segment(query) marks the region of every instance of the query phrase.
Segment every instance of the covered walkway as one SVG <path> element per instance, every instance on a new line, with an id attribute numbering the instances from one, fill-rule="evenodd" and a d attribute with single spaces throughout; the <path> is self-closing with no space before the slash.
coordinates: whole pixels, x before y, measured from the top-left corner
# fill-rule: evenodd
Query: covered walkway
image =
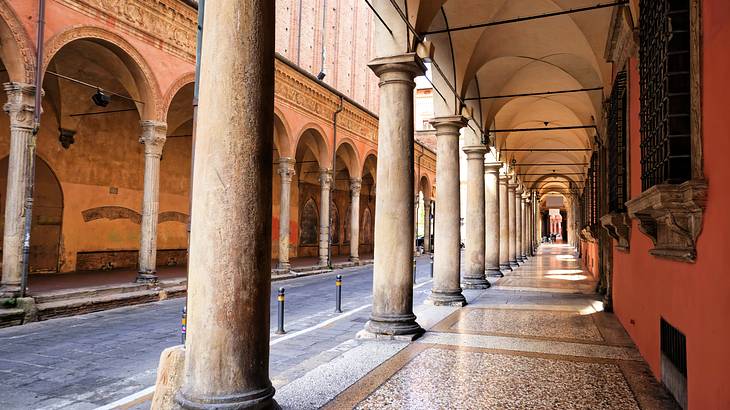
<path id="1" fill-rule="evenodd" d="M 279 389 L 275 398 L 285 408 L 314 408 L 325 404 L 327 409 L 441 409 L 537 408 L 670 409 L 678 407 L 667 391 L 656 382 L 646 364 L 613 314 L 604 312 L 600 299 L 594 291 L 597 283 L 583 268 L 572 246 L 556 244 L 541 246 L 536 256 L 519 268 L 496 281 L 491 289 L 465 292 L 470 305 L 460 308 L 420 305 L 415 310 L 427 333 L 413 343 L 386 348 L 381 342 L 364 342 L 350 352 L 311 372 L 301 379 Z M 345 378 L 338 369 L 345 359 L 374 348 L 368 344 L 381 344 L 382 350 L 392 350 L 393 354 L 327 403 L 327 386 L 320 385 L 323 381 Z M 325 397 L 314 398 L 312 392 L 321 392 Z M 432 327 L 424 324 L 439 316 Z M 301 402 L 306 397 L 312 401 Z"/>

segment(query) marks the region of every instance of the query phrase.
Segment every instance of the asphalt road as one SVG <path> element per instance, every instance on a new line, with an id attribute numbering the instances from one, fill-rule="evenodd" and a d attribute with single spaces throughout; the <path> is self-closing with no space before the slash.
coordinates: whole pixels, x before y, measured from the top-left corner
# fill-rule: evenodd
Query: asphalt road
<path id="1" fill-rule="evenodd" d="M 89 409 L 104 405 L 153 385 L 160 354 L 163 349 L 180 343 L 180 316 L 185 299 L 175 299 L 65 318 L 56 319 L 0 330 L 0 409 Z M 369 316 L 372 290 L 372 265 L 339 270 L 332 273 L 293 279 L 273 283 L 271 301 L 271 342 L 270 373 L 275 386 L 285 384 L 337 353 L 337 347 L 351 339 L 363 326 Z M 430 267 L 428 257 L 420 257 L 417 264 L 417 276 L 414 303 L 422 303 L 429 289 Z M 276 294 L 279 287 L 286 288 L 285 317 L 285 336 L 275 335 L 277 308 Z M 335 274 L 343 274 L 343 314 L 335 314 Z"/>

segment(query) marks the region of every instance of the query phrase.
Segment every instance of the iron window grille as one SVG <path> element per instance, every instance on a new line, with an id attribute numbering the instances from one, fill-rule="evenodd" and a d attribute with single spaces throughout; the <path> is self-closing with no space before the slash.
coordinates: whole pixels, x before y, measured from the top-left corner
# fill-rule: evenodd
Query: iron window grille
<path id="1" fill-rule="evenodd" d="M 640 16 L 639 55 L 640 92 L 641 154 L 642 189 L 645 190 L 657 184 L 666 183 L 682 183 L 692 178 L 691 139 L 690 22 L 690 0 L 640 0 Z"/>
<path id="2" fill-rule="evenodd" d="M 608 212 L 624 212 L 627 199 L 627 157 L 626 153 L 627 141 L 626 119 L 627 115 L 627 95 L 626 91 L 627 77 L 626 71 L 622 71 L 617 74 L 608 104 L 608 121 L 607 125 L 608 153 L 608 177 L 609 187 L 608 194 L 609 198 L 608 207 Z"/>

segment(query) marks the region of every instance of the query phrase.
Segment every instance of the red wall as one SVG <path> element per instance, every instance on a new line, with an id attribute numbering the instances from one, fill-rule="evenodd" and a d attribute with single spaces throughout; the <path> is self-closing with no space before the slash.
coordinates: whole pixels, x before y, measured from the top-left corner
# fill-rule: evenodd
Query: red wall
<path id="1" fill-rule="evenodd" d="M 599 265 L 598 244 L 595 242 L 590 242 L 582 240 L 580 242 L 582 259 L 584 268 L 593 275 L 593 279 L 598 280 L 599 278 Z"/>
<path id="2" fill-rule="evenodd" d="M 651 256 L 648 252 L 652 245 L 651 240 L 637 229 L 637 221 L 633 221 L 629 253 L 614 250 L 614 310 L 658 378 L 660 373 L 659 321 L 661 316 L 684 333 L 687 337 L 688 375 L 688 394 L 690 409 L 730 409 L 730 391 L 728 387 L 730 362 L 730 260 L 724 259 L 730 256 L 730 210 L 730 191 L 727 187 L 730 180 L 730 112 L 727 101 L 730 87 L 730 4 L 727 0 L 702 0 L 703 35 L 702 100 L 704 171 L 709 184 L 708 201 L 704 217 L 703 230 L 697 242 L 697 261 L 693 264 L 669 261 Z M 639 81 L 636 61 L 631 61 L 630 80 L 630 181 L 632 198 L 640 193 Z"/>

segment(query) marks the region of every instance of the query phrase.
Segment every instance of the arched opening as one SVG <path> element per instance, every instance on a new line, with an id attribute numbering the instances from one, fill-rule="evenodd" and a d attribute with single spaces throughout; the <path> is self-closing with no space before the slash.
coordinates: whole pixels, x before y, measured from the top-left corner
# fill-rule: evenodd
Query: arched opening
<path id="1" fill-rule="evenodd" d="M 157 262 L 158 270 L 164 266 L 187 265 L 188 226 L 190 211 L 190 180 L 192 164 L 192 148 L 194 83 L 189 82 L 178 88 L 170 101 L 166 114 L 167 133 L 164 148 L 164 154 L 161 159 L 160 166 L 159 214 L 174 213 L 181 217 L 170 219 L 159 218 L 157 235 Z"/>
<path id="2" fill-rule="evenodd" d="M 377 178 L 377 156 L 373 153 L 368 153 L 365 159 L 362 170 L 362 177 L 360 204 L 360 231 L 359 235 L 360 241 L 360 255 L 371 254 L 373 251 L 375 199 Z"/>
<path id="3" fill-rule="evenodd" d="M 432 229 L 431 218 L 431 185 L 427 176 L 423 175 L 418 182 L 418 191 L 416 211 L 416 246 L 418 250 L 425 252 L 431 251 L 426 247 L 433 242 L 425 237 L 429 236 L 430 238 Z"/>
<path id="4" fill-rule="evenodd" d="M 332 255 L 347 255 L 350 251 L 351 244 L 350 241 L 350 217 L 352 196 L 350 190 L 351 181 L 359 176 L 359 160 L 357 152 L 353 145 L 347 141 L 343 141 L 337 148 L 335 158 L 335 169 L 332 197 L 333 205 L 338 209 L 345 209 L 346 213 L 339 215 L 339 212 L 331 213 L 331 219 Z"/>
<path id="5" fill-rule="evenodd" d="M 295 175 L 292 181 L 293 190 L 292 203 L 298 203 L 301 210 L 298 223 L 300 232 L 296 256 L 317 256 L 319 252 L 318 239 L 319 219 L 321 212 L 321 190 L 320 177 L 329 164 L 327 147 L 323 133 L 315 128 L 308 128 L 301 135 L 298 141 L 295 153 Z"/>
<path id="6" fill-rule="evenodd" d="M 140 243 L 140 219 L 144 182 L 144 147 L 139 141 L 141 131 L 140 122 L 157 104 L 154 92 L 138 58 L 134 58 L 122 48 L 123 40 L 115 41 L 98 38 L 76 38 L 72 31 L 50 40 L 54 54 L 47 56 L 43 82 L 43 113 L 37 145 L 39 155 L 46 158 L 68 193 L 64 208 L 60 271 L 124 269 L 136 270 Z M 186 198 L 190 168 L 170 164 L 190 148 L 180 148 L 178 152 L 164 152 L 162 161 L 161 204 L 167 204 L 169 189 L 178 191 L 180 197 Z M 159 235 L 163 250 L 170 242 L 186 243 L 183 224 L 167 223 L 171 226 L 179 225 L 177 235 L 168 236 L 164 227 Z M 173 105 L 183 107 L 184 91 Z M 183 129 L 185 121 L 181 120 L 174 128 Z M 168 262 L 163 252 L 163 265 Z M 177 261 L 181 257 L 173 256 L 171 260 Z M 169 175 L 178 172 L 179 178 Z M 138 55 L 132 48 L 131 53 Z"/>
<path id="7" fill-rule="evenodd" d="M 32 217 L 29 273 L 54 273 L 59 271 L 59 256 L 64 204 L 62 187 L 53 171 L 46 161 L 37 157 L 34 190 L 34 203 Z M 8 158 L 6 155 L 0 162 L 0 215 L 4 215 L 5 211 L 8 163 Z M 0 231 L 4 230 L 4 217 L 0 222 Z"/>

